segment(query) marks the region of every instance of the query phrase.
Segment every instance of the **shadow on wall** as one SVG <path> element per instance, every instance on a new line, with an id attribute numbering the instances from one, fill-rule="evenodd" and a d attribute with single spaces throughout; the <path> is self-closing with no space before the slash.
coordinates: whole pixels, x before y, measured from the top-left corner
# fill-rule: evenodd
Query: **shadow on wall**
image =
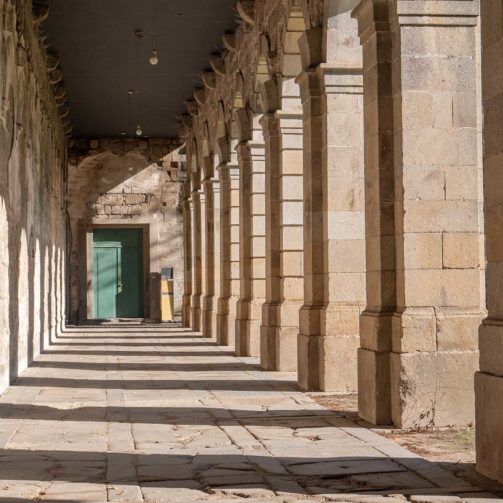
<path id="1" fill-rule="evenodd" d="M 179 208 L 179 186 L 177 180 L 182 164 L 182 157 L 173 140 L 165 139 L 140 140 L 136 139 L 104 139 L 100 140 L 76 140 L 69 155 L 68 211 L 70 222 L 70 232 L 69 241 L 71 250 L 70 267 L 70 322 L 84 321 L 87 302 L 84 293 L 87 289 L 86 266 L 85 245 L 82 241 L 84 230 L 93 225 L 151 225 L 151 245 L 149 256 L 151 274 L 158 274 L 160 267 L 173 267 L 175 271 L 175 312 L 181 312 L 181 298 L 183 290 L 183 267 L 182 220 Z"/>

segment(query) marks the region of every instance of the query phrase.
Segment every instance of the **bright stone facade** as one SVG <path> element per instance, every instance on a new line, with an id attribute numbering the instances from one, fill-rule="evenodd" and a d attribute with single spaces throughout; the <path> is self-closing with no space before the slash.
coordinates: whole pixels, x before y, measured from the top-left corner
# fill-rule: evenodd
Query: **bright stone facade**
<path id="1" fill-rule="evenodd" d="M 220 260 L 205 264 L 229 284 L 231 255 L 240 256 L 240 290 L 235 314 L 228 308 L 229 290 L 213 307 L 221 306 L 227 334 L 218 340 L 234 346 L 239 355 L 258 355 L 265 370 L 298 370 L 298 385 L 305 390 L 359 391 L 359 415 L 375 424 L 394 424 L 400 427 L 467 425 L 475 419 L 474 377 L 479 365 L 478 327 L 486 316 L 484 221 L 480 5 L 477 0 L 440 2 L 432 0 L 269 1 L 238 1 L 241 25 L 235 34 L 224 35 L 225 51 L 211 59 L 212 72 L 205 73 L 204 88 L 196 89 L 180 134 L 187 141 L 191 185 L 197 190 L 204 177 L 205 155 L 227 168 L 220 170 L 220 186 L 229 191 L 228 165 L 232 165 L 240 181 L 220 207 Z M 491 412 L 498 395 L 501 350 L 498 333 L 497 250 L 500 228 L 496 225 L 498 198 L 495 166 L 501 142 L 496 116 L 499 82 L 493 75 L 501 60 L 500 27 L 492 20 L 501 18 L 501 4 L 490 1 L 484 6 L 488 23 L 482 36 L 486 48 L 486 130 L 487 140 L 485 176 L 492 189 L 487 192 L 488 286 L 490 316 L 482 326 L 482 371 L 477 374 L 477 408 L 480 449 L 494 453 L 480 455 L 479 469 L 494 478 L 503 477 L 495 468 L 502 453 L 488 444 L 501 444 L 501 427 Z M 200 239 L 217 239 L 194 218 L 185 222 L 192 232 L 191 250 L 197 250 Z M 233 217 L 228 200 L 239 201 L 239 240 Z M 187 275 L 199 276 L 197 267 Z M 191 312 L 198 310 L 197 296 Z"/>

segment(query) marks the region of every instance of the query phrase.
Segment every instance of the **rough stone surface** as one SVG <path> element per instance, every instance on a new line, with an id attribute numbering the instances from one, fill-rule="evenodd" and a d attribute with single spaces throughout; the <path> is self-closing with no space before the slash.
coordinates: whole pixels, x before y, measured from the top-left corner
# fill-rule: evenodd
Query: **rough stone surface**
<path id="1" fill-rule="evenodd" d="M 0 398 L 0 496 L 7 501 L 118 501 L 147 502 L 234 501 L 315 502 L 340 501 L 392 503 L 406 500 L 430 502 L 460 501 L 486 494 L 373 432 L 317 404 L 314 400 L 296 389 L 294 373 L 274 373 L 259 371 L 258 359 L 233 357 L 227 349 L 187 330 L 152 326 L 141 328 L 97 328 L 65 330 L 55 342 Z"/>
<path id="2" fill-rule="evenodd" d="M 65 172 L 65 138 L 46 68 L 46 54 L 42 46 L 32 14 L 32 2 L 24 1 L 17 2 L 1 1 L 0 6 L 0 98 L 0 380 L 0 392 L 22 372 L 60 330 L 65 310 L 64 285 L 64 264 L 66 260 L 64 180 Z"/>
<path id="3" fill-rule="evenodd" d="M 501 399 L 494 399 L 501 396 L 503 388 L 503 326 L 501 322 L 503 311 L 501 288 L 503 257 L 501 243 L 501 226 L 503 194 L 501 187 L 501 145 L 503 141 L 503 132 L 498 117 L 503 105 L 503 88 L 501 77 L 503 70 L 503 61 L 501 57 L 503 46 L 503 30 L 497 19 L 503 15 L 502 3 L 481 1 L 482 34 L 482 77 L 484 117 L 484 187 L 486 208 L 485 215 L 485 229 L 487 265 L 487 302 L 488 316 L 480 328 L 479 338 L 480 350 L 480 372 L 476 376 L 476 407 L 477 469 L 484 475 L 503 484 L 503 451 Z"/>
<path id="4" fill-rule="evenodd" d="M 85 245 L 85 233 L 95 226 L 141 225 L 147 227 L 150 241 L 149 283 L 153 283 L 163 267 L 174 267 L 175 314 L 181 316 L 183 288 L 183 269 L 182 220 L 179 196 L 178 177 L 182 168 L 175 142 L 162 139 L 136 140 L 102 140 L 72 140 L 69 162 L 68 199 L 68 213 L 70 221 L 69 237 L 70 249 L 70 318 L 72 322 L 83 321 L 88 317 L 87 294 L 87 282 L 82 283 L 89 258 L 81 252 Z M 145 297 L 152 291 L 152 295 L 160 295 L 151 285 L 147 290 Z M 153 298 L 149 305 L 156 305 Z M 150 318 L 157 318 L 150 312 Z"/>

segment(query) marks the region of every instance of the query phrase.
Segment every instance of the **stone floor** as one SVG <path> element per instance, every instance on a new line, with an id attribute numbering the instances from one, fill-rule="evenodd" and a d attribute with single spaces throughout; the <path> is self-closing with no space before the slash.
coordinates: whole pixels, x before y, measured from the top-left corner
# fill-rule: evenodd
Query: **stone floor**
<path id="1" fill-rule="evenodd" d="M 75 502 L 125 502 L 260 501 L 283 502 L 326 501 L 440 502 L 461 500 L 477 503 L 493 497 L 383 437 L 322 406 L 295 388 L 294 374 L 261 372 L 254 358 L 235 358 L 228 349 L 183 329 L 125 328 L 103 328 L 67 331 L 0 399 L 0 502 L 54 501 Z"/>

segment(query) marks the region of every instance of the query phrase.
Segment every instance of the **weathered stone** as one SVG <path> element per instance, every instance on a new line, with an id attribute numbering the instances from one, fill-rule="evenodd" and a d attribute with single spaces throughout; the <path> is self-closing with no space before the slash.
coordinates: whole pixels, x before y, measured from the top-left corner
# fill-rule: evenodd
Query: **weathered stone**
<path id="1" fill-rule="evenodd" d="M 176 316 L 181 317 L 183 285 L 182 248 L 182 223 L 176 208 L 179 203 L 178 183 L 171 180 L 167 172 L 155 162 L 150 162 L 149 156 L 156 150 L 169 150 L 173 148 L 171 141 L 165 141 L 164 146 L 156 139 L 150 139 L 144 149 L 138 141 L 101 139 L 77 143 L 70 155 L 69 178 L 68 184 L 70 225 L 72 244 L 70 267 L 70 317 L 72 321 L 93 319 L 93 308 L 87 303 L 92 286 L 83 281 L 81 275 L 93 261 L 78 251 L 92 233 L 93 227 L 105 224 L 119 227 L 136 225 L 145 230 L 145 238 L 149 240 L 149 270 L 144 297 L 147 301 L 144 317 L 160 321 L 160 297 L 159 286 L 151 275 L 160 273 L 162 267 L 174 267 L 174 303 Z M 164 163 L 168 164 L 174 160 L 177 153 L 165 156 Z M 87 218 L 83 218 L 83 207 L 91 208 Z"/>

